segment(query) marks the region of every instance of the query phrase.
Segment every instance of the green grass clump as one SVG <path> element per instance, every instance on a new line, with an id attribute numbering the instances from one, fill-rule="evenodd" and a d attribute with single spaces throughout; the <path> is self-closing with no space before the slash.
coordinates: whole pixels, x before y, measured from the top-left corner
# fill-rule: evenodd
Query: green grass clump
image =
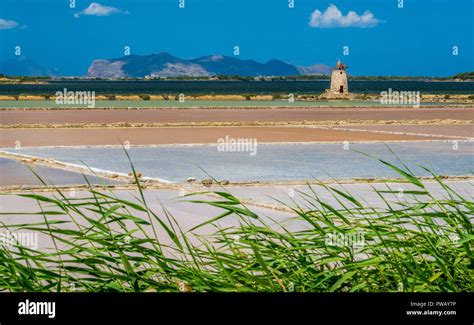
<path id="1" fill-rule="evenodd" d="M 211 192 L 215 199 L 204 200 L 186 195 L 187 201 L 220 209 L 220 213 L 190 230 L 184 232 L 179 224 L 164 207 L 160 212 L 149 209 L 138 179 L 135 175 L 138 195 L 134 200 L 119 199 L 112 191 L 97 191 L 91 185 L 85 197 L 71 198 L 57 189 L 55 197 L 32 194 L 19 195 L 38 201 L 37 222 L 28 224 L 1 224 L 2 230 L 40 232 L 52 240 L 53 248 L 37 250 L 17 245 L 0 247 L 0 291 L 68 292 L 73 291 L 100 292 L 106 291 L 133 292 L 155 291 L 162 292 L 186 291 L 209 292 L 447 292 L 472 291 L 473 265 L 473 235 L 472 222 L 474 207 L 472 199 L 464 198 L 433 174 L 434 178 L 445 191 L 443 198 L 436 197 L 427 190 L 424 183 L 409 171 L 382 161 L 389 168 L 396 170 L 413 189 L 404 191 L 405 200 L 397 203 L 389 201 L 395 192 L 387 186 L 386 190 L 373 189 L 384 203 L 382 207 L 367 206 L 349 193 L 320 183 L 340 204 L 334 206 L 322 200 L 312 186 L 308 185 L 309 193 L 298 193 L 305 203 L 286 205 L 293 213 L 293 222 L 302 227 L 291 231 L 283 224 L 258 215 L 238 199 L 225 191 Z M 235 226 L 223 228 L 218 222 L 231 216 L 238 220 Z"/>

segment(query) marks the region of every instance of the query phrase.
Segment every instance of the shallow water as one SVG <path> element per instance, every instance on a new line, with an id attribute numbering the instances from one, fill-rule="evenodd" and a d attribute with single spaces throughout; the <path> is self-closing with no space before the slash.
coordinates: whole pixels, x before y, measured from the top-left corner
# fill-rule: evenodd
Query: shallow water
<path id="1" fill-rule="evenodd" d="M 128 152 L 137 171 L 146 176 L 177 182 L 185 181 L 187 177 L 206 178 L 211 176 L 217 179 L 226 179 L 232 181 L 284 181 L 314 179 L 398 176 L 393 170 L 381 163 L 356 151 L 361 151 L 396 164 L 397 159 L 383 143 L 349 144 L 348 150 L 344 150 L 343 144 L 261 144 L 257 146 L 257 153 L 253 156 L 248 152 L 219 152 L 217 146 L 172 146 L 150 147 L 131 147 Z M 452 141 L 437 141 L 435 142 L 419 142 L 389 143 L 390 148 L 418 175 L 430 175 L 426 171 L 415 165 L 422 165 L 441 175 L 472 175 L 474 163 L 474 142 L 458 141 L 458 149 L 454 150 Z M 84 148 L 40 148 L 10 149 L 8 151 L 48 158 L 53 158 L 58 160 L 116 172 L 128 173 L 131 169 L 123 148 L 98 147 Z"/>

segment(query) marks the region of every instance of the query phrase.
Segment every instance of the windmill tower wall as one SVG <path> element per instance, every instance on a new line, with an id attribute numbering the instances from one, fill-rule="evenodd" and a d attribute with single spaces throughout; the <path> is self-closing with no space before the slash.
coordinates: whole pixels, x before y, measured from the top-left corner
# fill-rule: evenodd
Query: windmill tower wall
<path id="1" fill-rule="evenodd" d="M 336 94 L 348 94 L 349 90 L 348 88 L 348 84 L 347 75 L 345 70 L 340 70 L 336 69 L 332 71 L 331 81 L 330 92 Z"/>

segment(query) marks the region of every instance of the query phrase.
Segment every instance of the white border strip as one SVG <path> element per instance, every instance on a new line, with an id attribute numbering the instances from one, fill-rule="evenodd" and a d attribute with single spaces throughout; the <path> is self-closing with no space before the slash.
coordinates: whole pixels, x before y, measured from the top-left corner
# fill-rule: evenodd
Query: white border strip
<path id="1" fill-rule="evenodd" d="M 79 172 L 89 175 L 97 177 L 101 177 L 99 174 L 107 176 L 116 175 L 129 178 L 130 176 L 127 174 L 108 170 L 76 164 L 66 162 L 54 159 L 50 159 L 31 155 L 14 153 L 9 151 L 5 151 L 2 147 L 0 150 L 0 154 L 4 154 L 7 156 L 13 156 L 18 158 L 29 159 L 39 159 L 41 162 L 46 163 L 50 162 L 53 164 L 57 164 L 61 166 L 51 166 L 47 165 L 45 166 L 50 168 L 61 169 L 57 167 L 64 167 L 65 170 L 78 173 Z M 175 184 L 176 182 L 171 181 L 159 178 L 145 177 L 141 177 L 142 180 L 149 180 L 163 183 L 168 184 Z M 31 164 L 35 164 L 33 160 Z M 97 174 L 91 174 L 92 173 L 97 173 Z"/>
<path id="2" fill-rule="evenodd" d="M 395 143 L 424 143 L 429 142 L 452 143 L 453 141 L 464 142 L 474 142 L 474 138 L 463 139 L 457 138 L 455 139 L 415 140 L 381 140 L 375 141 L 371 140 L 363 141 L 338 141 L 330 142 L 326 141 L 284 142 L 258 142 L 258 145 L 264 145 L 268 146 L 277 145 L 331 145 L 350 143 L 348 144 L 372 144 Z M 74 149 L 93 149 L 110 148 L 115 149 L 124 147 L 124 145 L 86 145 L 68 146 L 60 145 L 58 146 L 22 146 L 21 149 Z M 219 145 L 216 143 L 191 143 L 183 144 L 177 143 L 179 144 L 144 144 L 136 145 L 130 144 L 130 148 L 149 148 L 198 147 L 215 147 Z M 9 150 L 19 150 L 13 147 L 0 147 L 0 152 L 11 154 L 15 154 Z M 34 158 L 39 158 L 41 157 L 36 157 L 30 156 Z"/>

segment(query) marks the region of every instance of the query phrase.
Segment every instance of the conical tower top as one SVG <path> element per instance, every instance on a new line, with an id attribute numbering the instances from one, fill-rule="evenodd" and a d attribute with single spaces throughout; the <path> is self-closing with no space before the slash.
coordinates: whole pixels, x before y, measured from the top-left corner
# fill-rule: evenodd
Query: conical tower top
<path id="1" fill-rule="evenodd" d="M 342 64 L 340 59 L 339 59 L 336 66 L 336 70 L 346 70 L 347 68 L 348 67 L 344 64 Z"/>

